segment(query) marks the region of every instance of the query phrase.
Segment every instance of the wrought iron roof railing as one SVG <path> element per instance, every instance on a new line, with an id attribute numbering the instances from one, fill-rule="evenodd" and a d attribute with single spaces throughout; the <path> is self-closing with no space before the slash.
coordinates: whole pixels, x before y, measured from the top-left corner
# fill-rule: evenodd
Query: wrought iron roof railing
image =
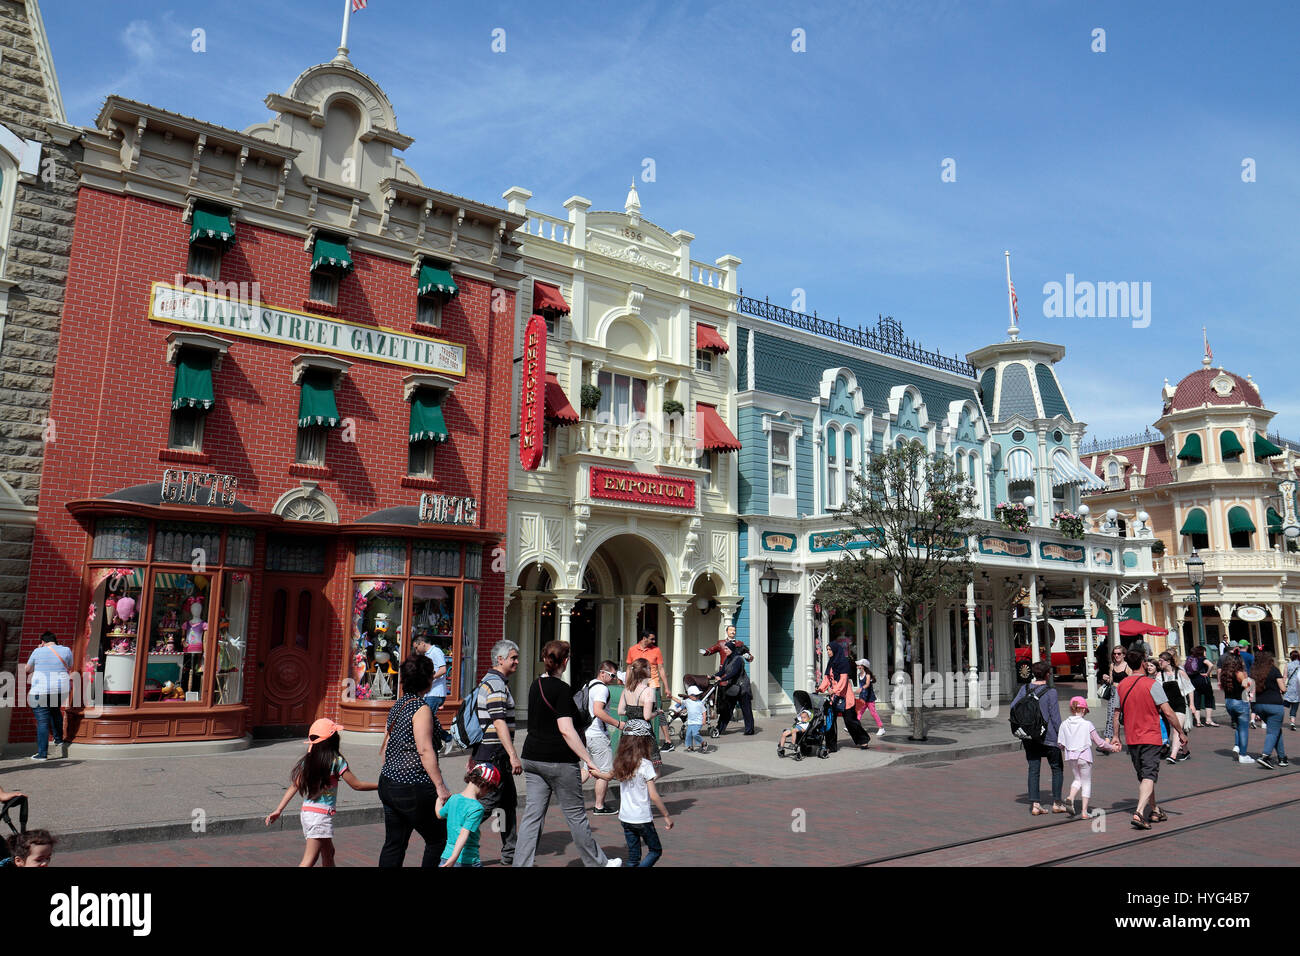
<path id="1" fill-rule="evenodd" d="M 846 343 L 973 378 L 976 374 L 974 366 L 955 356 L 951 357 L 923 349 L 917 342 L 904 336 L 901 324 L 891 316 L 879 317 L 875 329 L 844 326 L 838 318 L 834 322 L 820 319 L 815 312 L 811 316 L 769 302 L 744 296 L 742 292 L 737 301 L 738 312 L 773 321 L 816 334 L 834 338 Z"/>
<path id="2" fill-rule="evenodd" d="M 1163 435 L 1148 428 L 1139 433 L 1134 433 L 1103 439 L 1092 439 L 1081 444 L 1079 454 L 1083 455 L 1101 453 L 1120 448 L 1143 445 L 1163 440 Z"/>

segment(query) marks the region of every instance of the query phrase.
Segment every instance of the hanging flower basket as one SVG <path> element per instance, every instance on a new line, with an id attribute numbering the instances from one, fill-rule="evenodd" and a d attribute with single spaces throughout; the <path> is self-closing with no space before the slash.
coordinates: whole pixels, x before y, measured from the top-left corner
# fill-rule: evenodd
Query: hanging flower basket
<path id="1" fill-rule="evenodd" d="M 1030 524 L 1028 510 L 1024 504 L 1003 502 L 995 506 L 995 515 L 1002 525 L 1009 530 L 1021 532 L 1028 531 Z"/>
<path id="2" fill-rule="evenodd" d="M 1083 539 L 1086 529 L 1083 517 L 1073 512 L 1062 511 L 1055 514 L 1053 520 L 1056 527 L 1065 537 L 1073 539 Z"/>

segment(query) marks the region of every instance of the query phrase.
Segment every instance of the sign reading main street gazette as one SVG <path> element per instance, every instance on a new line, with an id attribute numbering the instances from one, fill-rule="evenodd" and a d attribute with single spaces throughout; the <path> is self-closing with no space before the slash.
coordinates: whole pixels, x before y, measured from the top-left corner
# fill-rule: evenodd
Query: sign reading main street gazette
<path id="1" fill-rule="evenodd" d="M 157 282 L 152 287 L 150 318 L 159 321 L 341 354 L 379 362 L 458 376 L 466 375 L 466 349 L 453 343 L 400 333 L 392 330 L 279 308 Z"/>

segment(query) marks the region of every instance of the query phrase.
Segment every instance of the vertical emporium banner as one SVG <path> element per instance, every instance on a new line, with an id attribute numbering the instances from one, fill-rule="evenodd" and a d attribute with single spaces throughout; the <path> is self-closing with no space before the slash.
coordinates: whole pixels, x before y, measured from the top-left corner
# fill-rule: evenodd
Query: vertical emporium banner
<path id="1" fill-rule="evenodd" d="M 519 450 L 521 466 L 526 470 L 535 470 L 541 461 L 543 450 L 543 433 L 545 417 L 545 383 L 547 330 L 544 317 L 538 314 L 533 314 L 526 325 L 524 337 L 523 364 L 521 379 L 521 416 L 519 432 Z"/>

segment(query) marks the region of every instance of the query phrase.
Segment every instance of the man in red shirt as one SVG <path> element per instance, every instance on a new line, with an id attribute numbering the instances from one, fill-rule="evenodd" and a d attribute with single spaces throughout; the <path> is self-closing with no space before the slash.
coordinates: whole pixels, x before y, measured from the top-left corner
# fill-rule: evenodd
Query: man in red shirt
<path id="1" fill-rule="evenodd" d="M 661 708 L 661 693 L 663 686 L 664 662 L 662 653 L 657 644 L 657 636 L 652 632 L 643 632 L 641 639 L 629 649 L 625 663 L 631 665 L 636 659 L 645 659 L 650 665 L 651 683 L 655 692 L 654 705 L 657 713 Z M 661 734 L 663 741 L 660 749 L 666 752 L 674 750 L 665 721 L 655 717 L 655 734 Z"/>
<path id="2" fill-rule="evenodd" d="M 1126 660 L 1133 673 L 1119 684 L 1115 691 L 1122 720 L 1116 722 L 1112 743 L 1118 747 L 1121 725 L 1124 731 L 1129 753 L 1139 782 L 1138 806 L 1130 824 L 1136 829 L 1149 830 L 1152 822 L 1164 822 L 1168 817 L 1156 802 L 1155 789 L 1161 763 L 1162 736 L 1159 720 L 1163 714 L 1171 734 L 1176 733 L 1182 744 L 1187 745 L 1187 738 L 1180 719 L 1171 708 L 1161 682 L 1143 674 L 1144 653 L 1136 641 L 1127 654 Z"/>

